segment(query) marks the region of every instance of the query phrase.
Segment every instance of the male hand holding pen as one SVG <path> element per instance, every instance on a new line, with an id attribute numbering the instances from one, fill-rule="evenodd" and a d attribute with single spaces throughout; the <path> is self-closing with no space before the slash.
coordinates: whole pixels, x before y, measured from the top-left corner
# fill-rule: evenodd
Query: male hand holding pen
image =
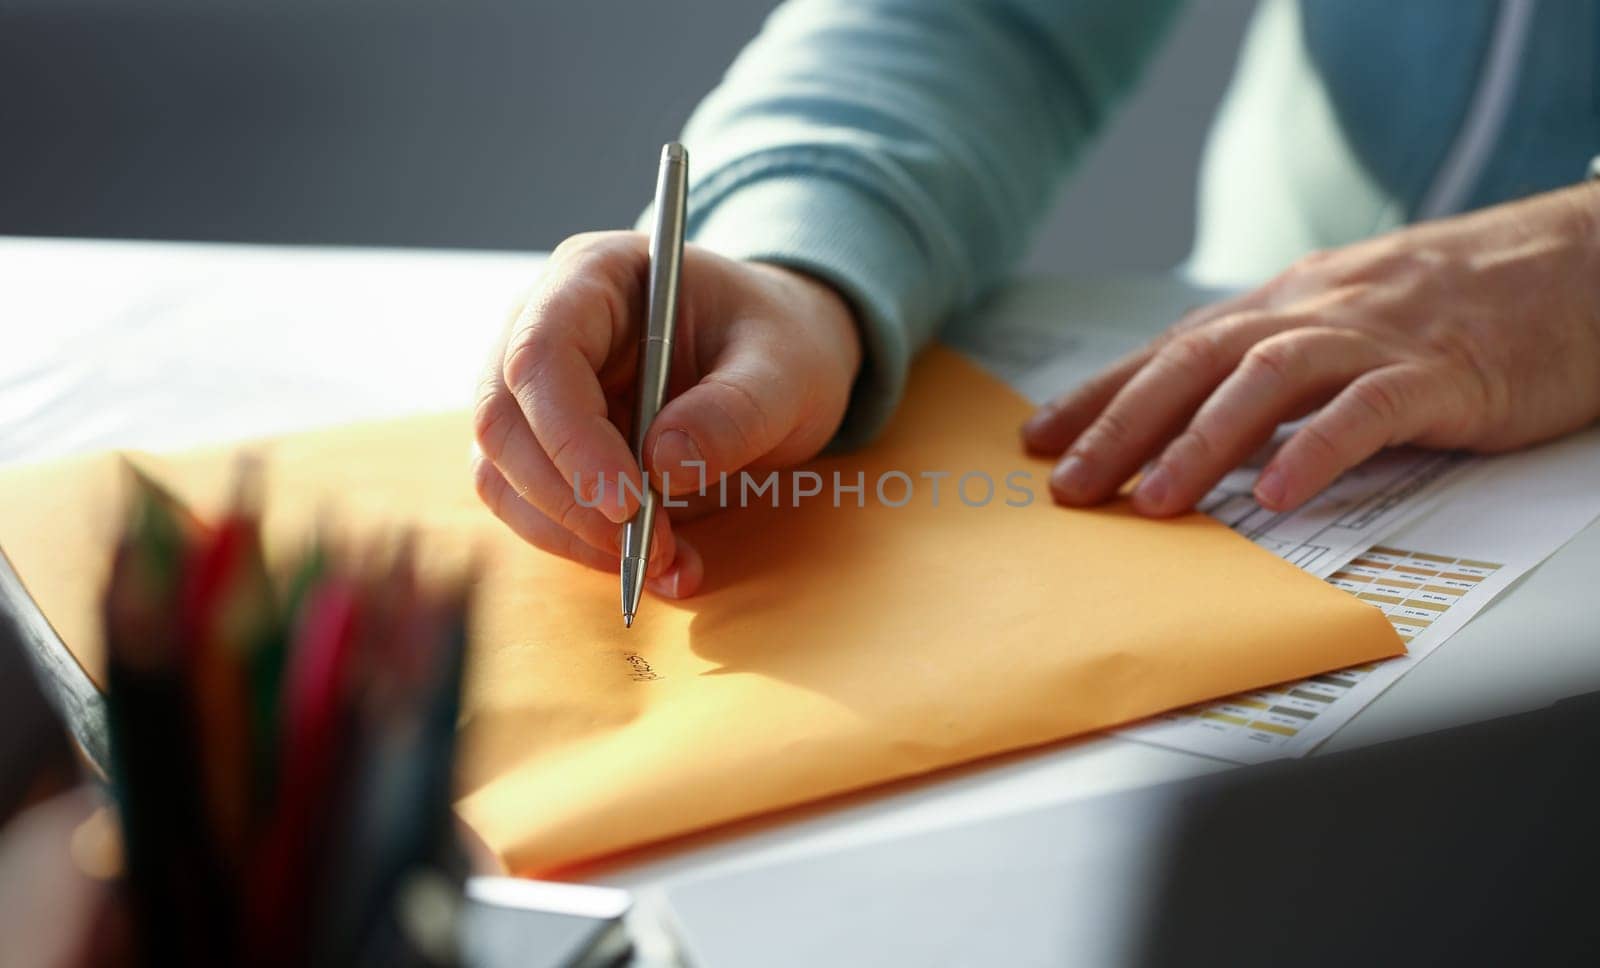
<path id="1" fill-rule="evenodd" d="M 477 490 L 488 506 L 522 538 L 545 550 L 612 573 L 621 572 L 625 522 L 651 519 L 645 587 L 673 599 L 694 594 L 703 578 L 699 552 L 675 534 L 667 516 L 641 512 L 642 469 L 659 489 L 668 478 L 673 495 L 691 494 L 721 474 L 786 467 L 813 457 L 831 440 L 840 425 L 863 354 L 851 308 L 833 289 L 809 277 L 774 265 L 729 260 L 693 246 L 684 247 L 664 406 L 632 448 L 629 442 L 641 413 L 641 378 L 653 381 L 647 397 L 656 393 L 654 366 L 642 370 L 642 347 L 649 346 L 651 262 L 645 236 L 630 231 L 575 236 L 554 250 L 537 291 L 513 318 L 483 377 L 475 412 Z M 658 222 L 672 207 L 658 204 Z M 666 169 L 674 145 L 663 154 Z M 604 480 L 603 496 L 592 490 Z"/>

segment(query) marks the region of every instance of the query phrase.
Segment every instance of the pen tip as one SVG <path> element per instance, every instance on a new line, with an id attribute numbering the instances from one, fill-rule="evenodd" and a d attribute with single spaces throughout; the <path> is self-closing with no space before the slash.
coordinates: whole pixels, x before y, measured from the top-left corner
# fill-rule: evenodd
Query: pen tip
<path id="1" fill-rule="evenodd" d="M 624 619 L 625 628 L 631 628 L 634 616 L 630 613 L 625 613 L 623 617 Z"/>

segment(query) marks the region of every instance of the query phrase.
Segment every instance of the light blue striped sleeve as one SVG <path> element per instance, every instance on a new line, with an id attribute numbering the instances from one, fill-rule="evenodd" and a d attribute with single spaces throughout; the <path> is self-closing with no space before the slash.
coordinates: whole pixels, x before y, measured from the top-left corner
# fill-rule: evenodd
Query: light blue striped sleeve
<path id="1" fill-rule="evenodd" d="M 1179 0 L 792 0 L 778 9 L 692 116 L 683 136 L 692 156 L 689 239 L 728 256 L 785 264 L 829 281 L 852 301 L 863 329 L 866 362 L 837 444 L 847 447 L 875 435 L 900 398 L 910 359 L 947 316 L 973 302 L 1017 263 L 1070 163 L 1134 81 L 1171 20 Z"/>

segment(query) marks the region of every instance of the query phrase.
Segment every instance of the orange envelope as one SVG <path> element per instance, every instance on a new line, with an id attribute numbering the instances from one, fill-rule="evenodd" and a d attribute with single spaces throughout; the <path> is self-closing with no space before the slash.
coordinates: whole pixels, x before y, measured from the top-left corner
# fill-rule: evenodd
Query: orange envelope
<path id="1" fill-rule="evenodd" d="M 864 453 L 815 461 L 823 493 L 798 503 L 786 480 L 777 510 L 765 493 L 749 507 L 717 514 L 686 527 L 706 554 L 709 590 L 688 602 L 646 601 L 632 631 L 619 622 L 617 575 L 588 571 L 524 546 L 479 505 L 468 475 L 469 415 L 451 414 L 291 436 L 247 448 L 265 457 L 267 554 L 280 563 L 296 552 L 321 521 L 354 538 L 404 525 L 420 529 L 430 568 L 454 570 L 476 552 L 489 556 L 478 598 L 462 734 L 465 752 L 459 812 L 515 872 L 539 872 L 751 815 L 998 753 L 1110 727 L 1190 703 L 1402 653 L 1403 645 L 1379 611 L 1295 569 L 1202 515 L 1148 522 L 1120 507 L 1070 512 L 1049 503 L 1046 464 L 1022 456 L 1015 437 L 1027 403 L 953 353 L 936 348 L 918 363 L 904 407 L 886 435 Z M 96 606 L 118 502 L 118 457 L 105 455 L 0 473 L 0 543 L 78 661 L 97 677 L 102 654 Z M 129 456 L 208 516 L 224 506 L 237 447 L 171 457 Z M 865 489 L 832 502 L 834 476 Z M 928 474 L 944 472 L 936 505 Z"/>

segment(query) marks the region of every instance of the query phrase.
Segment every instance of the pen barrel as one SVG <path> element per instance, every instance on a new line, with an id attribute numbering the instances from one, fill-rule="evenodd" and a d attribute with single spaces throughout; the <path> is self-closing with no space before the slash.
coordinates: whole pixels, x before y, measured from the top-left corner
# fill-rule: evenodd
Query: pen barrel
<path id="1" fill-rule="evenodd" d="M 639 509 L 623 526 L 622 557 L 648 559 L 649 547 L 648 543 L 659 502 L 653 489 L 647 489 L 643 496 Z"/>
<path id="2" fill-rule="evenodd" d="M 672 344 L 670 340 L 646 338 L 640 341 L 638 352 L 638 363 L 643 378 L 639 382 L 631 440 L 632 452 L 641 469 L 644 469 L 645 439 L 651 424 L 663 405 L 667 386 Z"/>
<path id="3" fill-rule="evenodd" d="M 684 233 L 686 227 L 687 151 L 674 142 L 663 147 L 658 175 L 654 224 L 649 247 L 648 314 L 638 353 L 638 393 L 632 431 L 632 451 L 641 471 L 645 471 L 645 438 L 665 399 L 670 372 L 673 338 L 677 316 Z M 630 624 L 642 593 L 658 499 L 646 477 L 640 508 L 623 529 L 621 572 L 622 612 Z"/>
<path id="4" fill-rule="evenodd" d="M 686 214 L 688 152 L 675 142 L 663 147 L 657 183 L 655 220 L 649 246 L 648 317 L 640 338 L 638 365 L 638 391 L 632 437 L 634 455 L 643 468 L 643 443 L 650 426 L 663 404 L 668 381 L 680 290 L 679 282 Z"/>

